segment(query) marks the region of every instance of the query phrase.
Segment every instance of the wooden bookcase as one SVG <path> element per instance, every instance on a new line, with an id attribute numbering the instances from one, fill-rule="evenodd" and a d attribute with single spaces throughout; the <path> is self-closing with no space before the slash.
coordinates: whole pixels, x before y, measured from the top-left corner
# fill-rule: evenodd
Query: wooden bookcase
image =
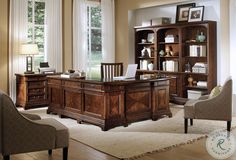
<path id="1" fill-rule="evenodd" d="M 209 93 L 213 87 L 217 85 L 217 60 L 216 37 L 216 21 L 202 21 L 200 22 L 190 22 L 175 24 L 164 25 L 143 27 L 134 27 L 135 33 L 135 61 L 138 65 L 138 74 L 154 74 L 156 73 L 167 76 L 172 77 L 172 79 L 170 82 L 170 94 L 172 100 L 178 97 L 187 98 L 187 90 L 195 90 L 204 91 Z M 192 67 L 197 63 L 203 63 L 207 65 L 206 72 L 203 73 L 193 72 Z M 191 76 L 195 82 L 203 81 L 207 82 L 207 87 L 202 87 L 195 85 L 189 86 L 188 78 Z M 148 70 L 148 68 L 139 68 L 143 67 L 140 62 L 141 61 L 146 60 L 147 63 L 154 63 L 154 70 Z M 150 48 L 151 53 L 149 57 L 142 55 L 142 50 L 145 48 L 143 47 Z M 202 32 L 205 36 L 205 40 L 201 42 L 197 40 L 196 36 Z M 170 42 L 165 41 L 166 35 L 173 35 L 174 41 Z M 200 53 L 206 53 L 202 55 L 194 55 L 191 49 L 195 47 L 194 51 L 200 52 Z M 153 41 L 151 42 L 147 41 L 145 42 L 150 34 L 153 34 Z M 166 63 L 170 63 L 171 60 L 173 70 L 170 70 L 169 64 L 166 70 Z M 190 72 L 186 72 L 186 68 L 187 64 L 190 64 Z M 161 55 L 159 51 L 164 50 L 165 55 Z M 169 50 L 172 51 L 168 54 L 165 52 Z"/>

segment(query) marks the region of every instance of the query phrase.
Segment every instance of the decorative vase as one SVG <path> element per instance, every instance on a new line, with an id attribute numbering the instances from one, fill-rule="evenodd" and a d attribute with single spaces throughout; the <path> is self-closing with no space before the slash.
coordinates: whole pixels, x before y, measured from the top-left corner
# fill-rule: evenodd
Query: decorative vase
<path id="1" fill-rule="evenodd" d="M 153 70 L 153 63 L 149 63 L 148 66 L 148 70 Z"/>
<path id="2" fill-rule="evenodd" d="M 149 57 L 149 53 L 147 48 L 145 47 L 144 47 L 141 52 L 142 57 Z"/>
<path id="3" fill-rule="evenodd" d="M 202 31 L 200 34 L 201 35 L 197 35 L 196 40 L 199 42 L 204 42 L 206 37 L 205 36 Z"/>
<path id="4" fill-rule="evenodd" d="M 166 53 L 162 50 L 160 50 L 159 54 L 160 56 L 164 56 L 165 54 Z"/>

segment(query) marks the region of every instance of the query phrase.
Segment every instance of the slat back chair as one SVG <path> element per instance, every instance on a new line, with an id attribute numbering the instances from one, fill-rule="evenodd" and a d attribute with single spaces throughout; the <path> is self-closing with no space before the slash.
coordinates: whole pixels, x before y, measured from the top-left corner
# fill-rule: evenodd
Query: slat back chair
<path id="1" fill-rule="evenodd" d="M 111 79 L 116 76 L 122 76 L 123 74 L 123 63 L 101 63 L 101 78 L 104 79 Z"/>

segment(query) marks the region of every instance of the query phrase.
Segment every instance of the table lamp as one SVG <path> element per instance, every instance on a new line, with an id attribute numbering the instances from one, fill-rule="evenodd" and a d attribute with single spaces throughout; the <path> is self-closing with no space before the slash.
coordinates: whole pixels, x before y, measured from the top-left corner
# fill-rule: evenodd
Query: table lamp
<path id="1" fill-rule="evenodd" d="M 33 70 L 33 66 L 32 55 L 38 54 L 39 52 L 37 44 L 22 44 L 21 49 L 21 54 L 27 55 L 26 58 L 26 71 L 23 73 L 28 74 L 34 74 Z"/>

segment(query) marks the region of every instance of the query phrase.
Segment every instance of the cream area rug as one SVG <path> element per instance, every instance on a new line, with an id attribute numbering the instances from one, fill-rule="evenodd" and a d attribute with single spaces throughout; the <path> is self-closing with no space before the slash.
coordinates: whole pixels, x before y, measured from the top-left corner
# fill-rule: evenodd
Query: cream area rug
<path id="1" fill-rule="evenodd" d="M 197 140 L 204 138 L 209 133 L 214 130 L 219 129 L 226 128 L 226 122 L 219 121 L 197 120 L 193 120 L 193 126 L 189 126 L 188 130 L 188 134 L 184 134 L 184 127 L 183 108 L 180 106 L 172 105 L 171 109 L 173 114 L 172 118 L 167 117 L 156 121 L 149 120 L 133 123 L 126 127 L 121 126 L 104 132 L 97 126 L 84 123 L 85 124 L 79 124 L 74 120 L 69 118 L 65 118 L 61 119 L 56 115 L 50 115 L 46 114 L 46 108 L 41 109 L 29 110 L 25 112 L 30 113 L 39 114 L 43 118 L 55 118 L 69 128 L 70 134 L 70 138 L 76 141 L 80 142 L 100 151 L 118 158 L 121 159 L 134 159 L 140 157 L 149 153 L 156 152 L 164 151 L 185 144 L 192 143 Z M 236 126 L 236 117 L 233 117 L 232 126 Z"/>

